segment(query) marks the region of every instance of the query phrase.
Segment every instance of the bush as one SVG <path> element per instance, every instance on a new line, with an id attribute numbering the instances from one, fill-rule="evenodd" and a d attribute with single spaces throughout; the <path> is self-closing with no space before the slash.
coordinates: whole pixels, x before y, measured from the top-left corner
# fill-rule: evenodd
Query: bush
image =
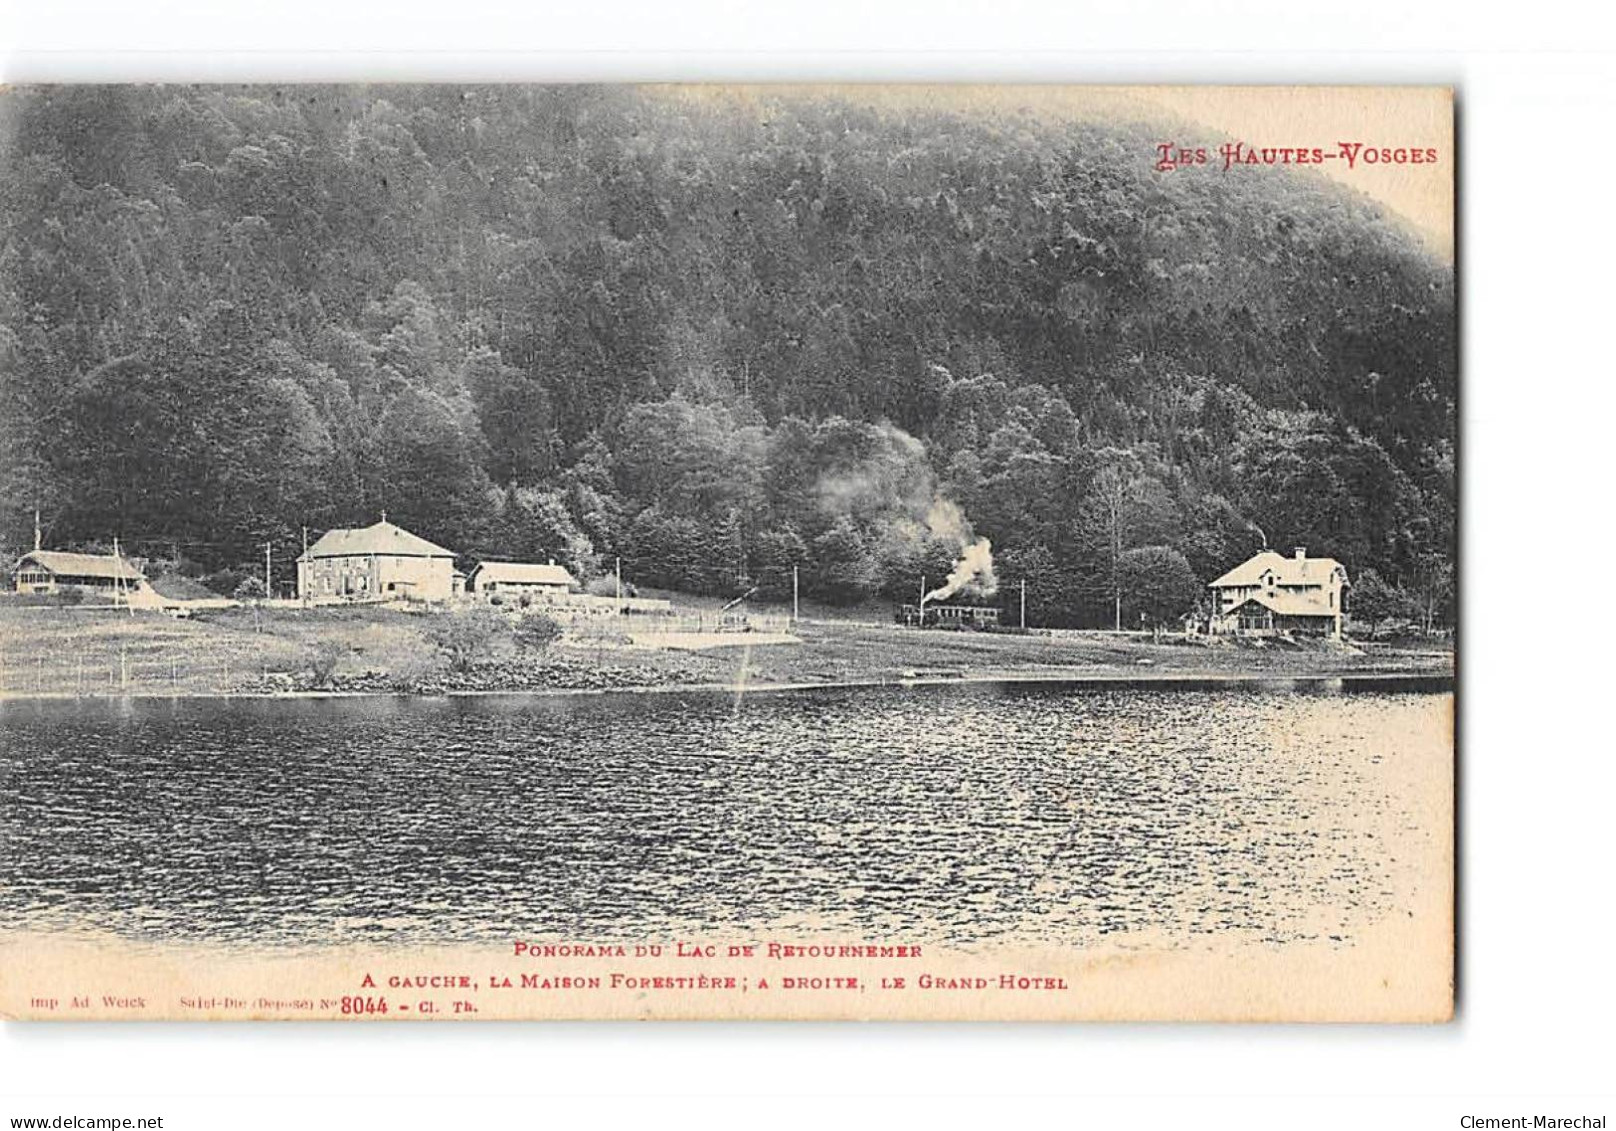
<path id="1" fill-rule="evenodd" d="M 608 574 L 591 579 L 584 586 L 585 593 L 595 596 L 617 597 L 617 583 L 615 574 Z M 625 581 L 622 586 L 622 595 L 626 597 L 637 596 L 637 591 L 634 586 Z"/>
<path id="2" fill-rule="evenodd" d="M 199 579 L 202 584 L 215 593 L 226 596 L 231 596 L 246 577 L 255 575 L 236 569 L 225 568 L 215 572 L 203 575 Z"/>
<path id="3" fill-rule="evenodd" d="M 232 594 L 235 599 L 240 600 L 258 599 L 267 596 L 267 591 L 262 580 L 255 576 L 246 576 L 236 586 Z"/>
<path id="4" fill-rule="evenodd" d="M 525 652 L 536 653 L 546 650 L 563 635 L 563 628 L 554 618 L 541 614 L 524 616 L 514 629 L 514 638 L 517 648 Z"/>
<path id="5" fill-rule="evenodd" d="M 467 671 L 490 650 L 495 641 L 509 629 L 503 615 L 489 608 L 475 607 L 441 614 L 435 617 L 425 633 L 426 639 L 447 661 L 452 671 Z"/>
<path id="6" fill-rule="evenodd" d="M 309 650 L 307 660 L 312 678 L 312 687 L 323 688 L 329 687 L 337 665 L 348 652 L 347 646 L 333 641 L 322 641 Z"/>

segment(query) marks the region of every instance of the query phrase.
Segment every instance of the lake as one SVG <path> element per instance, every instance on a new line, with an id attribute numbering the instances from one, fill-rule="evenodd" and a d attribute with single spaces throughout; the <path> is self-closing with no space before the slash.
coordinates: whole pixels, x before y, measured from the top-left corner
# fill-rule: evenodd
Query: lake
<path id="1" fill-rule="evenodd" d="M 772 692 L 408 699 L 11 701 L 0 704 L 0 930 L 106 930 L 131 938 L 277 946 L 486 942 L 548 936 L 585 941 L 736 935 L 766 927 L 967 947 L 997 943 L 1188 946 L 1205 937 L 1250 942 L 1341 941 L 1411 907 L 1451 842 L 1445 785 L 1451 778 L 1451 692 L 1389 688 L 1006 684 Z"/>

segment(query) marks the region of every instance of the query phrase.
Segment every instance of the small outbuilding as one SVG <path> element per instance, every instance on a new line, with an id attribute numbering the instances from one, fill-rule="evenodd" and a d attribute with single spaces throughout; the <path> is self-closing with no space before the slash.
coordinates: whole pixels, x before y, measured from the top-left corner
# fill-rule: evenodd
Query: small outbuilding
<path id="1" fill-rule="evenodd" d="M 516 562 L 486 561 L 479 564 L 467 578 L 470 591 L 486 599 L 498 594 L 554 597 L 569 594 L 577 588 L 577 581 L 565 567 L 556 564 L 552 561 L 546 564 Z"/>

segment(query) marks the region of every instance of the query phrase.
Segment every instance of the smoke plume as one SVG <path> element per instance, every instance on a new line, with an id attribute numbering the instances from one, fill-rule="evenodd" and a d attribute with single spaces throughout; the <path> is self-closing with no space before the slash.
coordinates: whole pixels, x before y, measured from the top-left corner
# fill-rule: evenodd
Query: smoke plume
<path id="1" fill-rule="evenodd" d="M 847 452 L 832 471 L 822 474 L 815 486 L 820 508 L 828 515 L 852 517 L 861 528 L 872 533 L 878 553 L 885 561 L 912 557 L 939 543 L 953 548 L 957 560 L 946 581 L 924 597 L 927 602 L 944 599 L 961 592 L 988 597 L 997 591 L 990 540 L 977 537 L 960 506 L 942 493 L 921 442 L 893 425 L 864 426 L 854 450 Z"/>
<path id="2" fill-rule="evenodd" d="M 994 571 L 991 543 L 987 538 L 979 538 L 964 548 L 959 559 L 943 585 L 926 594 L 925 602 L 943 601 L 964 589 L 982 596 L 990 596 L 997 591 L 997 582 Z"/>
<path id="3" fill-rule="evenodd" d="M 963 590 L 982 596 L 991 596 L 997 589 L 991 544 L 987 538 L 976 538 L 970 524 L 957 504 L 942 498 L 935 498 L 927 511 L 926 524 L 931 535 L 940 540 L 954 543 L 960 547 L 959 557 L 944 584 L 926 594 L 925 602 L 944 600 Z"/>

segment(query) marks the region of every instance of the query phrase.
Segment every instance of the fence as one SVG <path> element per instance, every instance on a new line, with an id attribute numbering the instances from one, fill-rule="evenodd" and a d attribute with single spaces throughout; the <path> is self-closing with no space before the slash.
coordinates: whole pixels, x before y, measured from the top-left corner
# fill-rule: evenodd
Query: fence
<path id="1" fill-rule="evenodd" d="M 265 662 L 249 663 L 174 657 L 156 659 L 125 656 L 26 657 L 0 655 L 0 696 L 66 696 L 81 697 L 180 694 L 220 694 L 243 689 L 244 684 L 269 677 L 276 669 Z"/>
<path id="2" fill-rule="evenodd" d="M 566 625 L 567 638 L 584 641 L 600 638 L 613 638 L 631 635 L 637 637 L 664 635 L 719 634 L 735 635 L 738 643 L 748 633 L 787 633 L 793 629 L 791 617 L 783 615 L 761 615 L 739 616 L 732 614 L 707 613 L 648 616 L 617 616 L 595 619 L 579 619 Z"/>

